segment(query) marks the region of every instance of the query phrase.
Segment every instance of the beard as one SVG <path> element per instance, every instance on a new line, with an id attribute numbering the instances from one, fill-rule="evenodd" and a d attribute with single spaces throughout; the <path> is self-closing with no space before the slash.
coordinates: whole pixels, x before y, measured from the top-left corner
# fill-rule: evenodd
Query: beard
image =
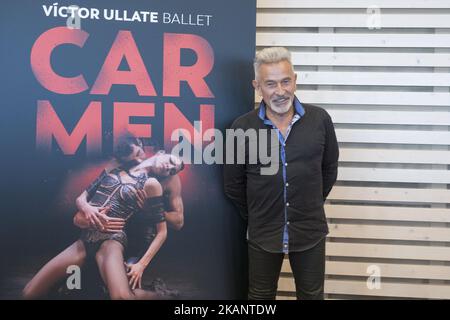
<path id="1" fill-rule="evenodd" d="M 293 104 L 293 97 L 288 97 L 285 96 L 273 99 L 272 98 L 268 105 L 271 110 L 275 113 L 280 114 L 284 114 L 288 112 L 292 106 Z"/>

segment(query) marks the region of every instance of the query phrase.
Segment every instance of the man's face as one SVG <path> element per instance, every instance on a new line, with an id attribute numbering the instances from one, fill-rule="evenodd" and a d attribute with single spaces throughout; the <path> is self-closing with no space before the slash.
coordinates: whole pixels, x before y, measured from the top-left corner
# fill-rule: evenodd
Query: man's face
<path id="1" fill-rule="evenodd" d="M 145 159 L 146 157 L 145 150 L 144 152 L 143 146 L 140 142 L 139 143 L 131 145 L 132 149 L 132 151 L 130 155 L 123 160 L 125 161 L 129 161 L 136 160 L 140 161 Z"/>
<path id="2" fill-rule="evenodd" d="M 133 145 L 133 154 L 135 158 L 135 159 L 140 160 L 144 160 L 146 157 L 146 155 L 142 145 L 140 144 L 138 145 Z"/>
<path id="3" fill-rule="evenodd" d="M 294 96 L 296 89 L 296 83 L 297 75 L 293 72 L 291 64 L 287 61 L 280 61 L 282 62 L 267 64 L 262 64 L 259 68 L 258 78 L 253 81 L 253 85 L 271 111 L 277 114 L 284 114 L 288 112 L 293 105 Z"/>
<path id="4" fill-rule="evenodd" d="M 177 174 L 181 169 L 182 167 L 182 161 L 177 157 L 170 154 L 160 153 L 159 153 L 155 155 L 155 164 L 153 170 L 157 175 L 166 177 L 168 176 Z"/>

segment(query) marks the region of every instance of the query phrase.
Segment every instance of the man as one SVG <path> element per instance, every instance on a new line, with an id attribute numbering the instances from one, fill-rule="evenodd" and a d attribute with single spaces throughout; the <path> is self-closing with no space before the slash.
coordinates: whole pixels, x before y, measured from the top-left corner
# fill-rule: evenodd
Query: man
<path id="1" fill-rule="evenodd" d="M 323 204 L 336 180 L 339 151 L 332 120 L 326 111 L 316 106 L 301 103 L 295 96 L 297 76 L 294 72 L 289 51 L 285 48 L 271 47 L 257 53 L 254 64 L 255 78 L 252 84 L 263 100 L 258 108 L 238 118 L 232 125 L 232 129 L 255 130 L 263 130 L 270 136 L 269 130 L 276 130 L 280 163 L 279 169 L 272 175 L 260 174 L 263 166 L 259 160 L 255 165 L 251 163 L 224 165 L 224 180 L 225 192 L 238 208 L 244 219 L 248 220 L 249 299 L 275 299 L 278 279 L 285 253 L 288 255 L 295 280 L 297 299 L 323 299 L 325 260 L 325 241 L 328 230 Z M 249 149 L 247 140 L 245 150 Z"/>

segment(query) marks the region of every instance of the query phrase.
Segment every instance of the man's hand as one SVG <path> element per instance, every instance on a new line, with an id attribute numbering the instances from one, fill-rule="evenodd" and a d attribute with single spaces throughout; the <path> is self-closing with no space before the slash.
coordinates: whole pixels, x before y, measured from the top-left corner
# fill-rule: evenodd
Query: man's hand
<path id="1" fill-rule="evenodd" d="M 114 233 L 122 231 L 125 225 L 126 221 L 125 219 L 119 218 L 110 217 L 106 215 L 106 214 L 109 209 L 110 208 L 103 208 L 105 209 L 99 211 L 98 217 L 102 224 L 100 231 L 106 233 Z"/>
<path id="2" fill-rule="evenodd" d="M 83 210 L 83 214 L 85 215 L 85 219 L 89 221 L 90 227 L 94 228 L 102 232 L 109 233 L 114 233 L 122 231 L 125 224 L 125 219 L 119 218 L 115 218 L 107 216 L 107 213 L 110 208 L 108 207 L 95 207 L 90 205 L 85 207 L 86 210 Z"/>

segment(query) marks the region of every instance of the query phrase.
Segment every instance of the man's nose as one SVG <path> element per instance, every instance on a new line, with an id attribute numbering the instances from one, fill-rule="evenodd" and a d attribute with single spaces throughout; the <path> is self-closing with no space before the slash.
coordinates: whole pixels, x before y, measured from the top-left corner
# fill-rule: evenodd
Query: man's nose
<path id="1" fill-rule="evenodd" d="M 281 83 L 278 83 L 276 87 L 275 94 L 279 95 L 280 96 L 284 95 L 284 91 L 285 92 L 283 87 L 282 87 Z"/>

